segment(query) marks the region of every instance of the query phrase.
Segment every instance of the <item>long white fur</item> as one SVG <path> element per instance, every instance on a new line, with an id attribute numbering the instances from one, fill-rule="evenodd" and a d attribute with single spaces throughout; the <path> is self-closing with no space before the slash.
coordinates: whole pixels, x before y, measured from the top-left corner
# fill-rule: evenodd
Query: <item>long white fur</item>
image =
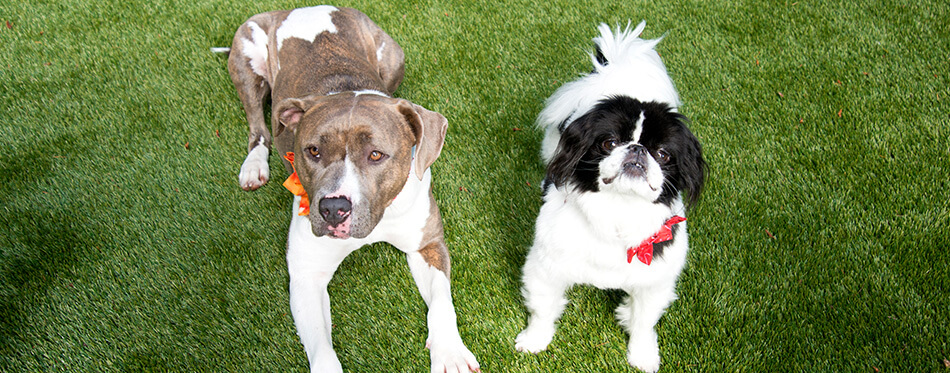
<path id="1" fill-rule="evenodd" d="M 541 152 L 542 159 L 546 164 L 550 161 L 560 138 L 559 126 L 566 121 L 569 123 L 586 113 L 602 99 L 614 95 L 626 95 L 644 102 L 655 101 L 666 103 L 675 109 L 680 105 L 679 97 L 663 63 L 654 48 L 663 38 L 648 40 L 638 38 L 647 24 L 643 21 L 632 31 L 629 24 L 622 30 L 613 31 L 608 25 L 601 23 L 598 28 L 600 35 L 592 39 L 609 62 L 605 65 L 598 64 L 593 51 L 590 55 L 596 73 L 587 75 L 561 86 L 547 101 L 537 120 L 537 125 L 546 132 L 542 143 Z"/>
<path id="2" fill-rule="evenodd" d="M 681 194 L 669 206 L 652 202 L 659 196 L 643 190 L 644 186 L 659 187 L 664 179 L 656 162 L 650 158 L 645 182 L 618 179 L 609 185 L 601 184 L 598 192 L 580 192 L 570 187 L 558 188 L 552 185 L 548 187 L 536 224 L 535 239 L 523 269 L 525 304 L 530 313 L 528 325 L 516 338 L 516 350 L 535 353 L 546 349 L 554 334 L 556 322 L 567 304 L 565 291 L 575 284 L 587 284 L 600 288 L 625 290 L 629 295 L 616 310 L 617 319 L 630 335 L 627 358 L 631 365 L 647 372 L 658 371 L 660 364 L 659 350 L 654 326 L 670 303 L 676 299 L 675 288 L 676 281 L 685 264 L 688 247 L 686 223 L 680 223 L 672 243 L 665 247 L 662 256 L 647 265 L 635 259 L 628 264 L 626 250 L 653 235 L 671 215 L 686 216 Z M 612 32 L 604 23 L 599 26 L 600 36 L 594 39 L 609 63 L 604 67 L 592 56 L 596 72 L 564 85 L 554 93 L 539 116 L 538 125 L 547 131 L 542 148 L 542 158 L 547 164 L 554 154 L 560 137 L 559 125 L 566 120 L 570 122 L 588 111 L 600 100 L 608 96 L 621 94 L 648 101 L 653 100 L 664 102 L 676 108 L 679 98 L 662 62 L 653 48 L 660 39 L 646 40 L 637 38 L 646 24 L 640 23 L 636 29 Z M 609 158 L 601 164 L 601 175 L 621 166 Z"/>

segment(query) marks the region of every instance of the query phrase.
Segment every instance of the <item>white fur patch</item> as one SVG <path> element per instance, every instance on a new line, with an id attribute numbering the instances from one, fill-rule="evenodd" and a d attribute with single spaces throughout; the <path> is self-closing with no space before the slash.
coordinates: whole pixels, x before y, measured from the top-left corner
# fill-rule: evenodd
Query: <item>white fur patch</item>
<path id="1" fill-rule="evenodd" d="M 347 157 L 344 161 L 345 168 L 345 172 L 340 186 L 336 192 L 330 195 L 341 195 L 349 197 L 353 205 L 355 205 L 361 201 L 359 177 L 359 171 L 351 160 Z"/>
<path id="2" fill-rule="evenodd" d="M 297 38 L 313 42 L 317 36 L 324 32 L 336 33 L 337 29 L 332 20 L 331 14 L 339 9 L 335 7 L 324 4 L 319 6 L 295 9 L 291 12 L 276 31 L 277 49 L 281 49 L 283 41 L 289 38 Z"/>
<path id="3" fill-rule="evenodd" d="M 269 170 L 268 159 L 269 151 L 268 147 L 264 145 L 265 138 L 262 136 L 257 144 L 248 154 L 241 167 L 239 178 L 239 182 L 242 188 L 246 190 L 253 190 L 259 188 L 269 180 Z"/>
<path id="4" fill-rule="evenodd" d="M 254 73 L 268 80 L 267 67 L 268 53 L 267 44 L 268 38 L 266 33 L 256 22 L 248 22 L 247 25 L 251 32 L 251 39 L 242 39 L 243 43 L 241 53 L 249 59 L 249 63 Z"/>
<path id="5" fill-rule="evenodd" d="M 389 97 L 389 96 L 382 92 L 375 90 L 371 90 L 367 89 L 367 90 L 354 91 L 355 96 L 358 96 L 366 94 L 377 95 L 385 97 Z"/>
<path id="6" fill-rule="evenodd" d="M 384 47 L 385 49 L 386 44 L 384 41 L 377 50 L 376 53 L 377 59 L 378 61 L 382 61 L 382 54 Z"/>
<path id="7" fill-rule="evenodd" d="M 643 130 L 643 123 L 645 119 L 645 116 L 642 110 L 639 117 L 639 118 L 636 124 L 635 125 L 634 134 L 633 132 L 632 142 L 635 143 L 639 144 L 639 140 Z"/>

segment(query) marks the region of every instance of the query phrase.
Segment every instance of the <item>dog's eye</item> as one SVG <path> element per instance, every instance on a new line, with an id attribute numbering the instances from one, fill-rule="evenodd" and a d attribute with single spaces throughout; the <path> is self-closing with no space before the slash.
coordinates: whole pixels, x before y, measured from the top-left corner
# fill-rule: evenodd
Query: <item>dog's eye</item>
<path id="1" fill-rule="evenodd" d="M 670 155 L 666 150 L 662 149 L 657 149 L 656 159 L 658 163 L 663 164 L 667 163 L 670 159 Z"/>
<path id="2" fill-rule="evenodd" d="M 369 155 L 369 159 L 372 161 L 377 161 L 381 160 L 384 156 L 384 154 L 378 151 L 372 151 Z"/>
<path id="3" fill-rule="evenodd" d="M 615 138 L 612 138 L 605 140 L 601 145 L 603 149 L 607 151 L 611 151 L 612 150 L 618 146 L 618 142 Z"/>
<path id="4" fill-rule="evenodd" d="M 312 147 L 308 147 L 307 150 L 311 156 L 315 157 L 313 158 L 318 158 L 320 157 L 320 153 L 318 148 L 314 146 L 310 146 Z"/>

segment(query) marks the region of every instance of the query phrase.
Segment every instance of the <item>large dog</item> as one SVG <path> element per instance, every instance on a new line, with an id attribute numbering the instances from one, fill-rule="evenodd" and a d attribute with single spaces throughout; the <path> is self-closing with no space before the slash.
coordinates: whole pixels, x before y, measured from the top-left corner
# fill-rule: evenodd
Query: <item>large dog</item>
<path id="1" fill-rule="evenodd" d="M 247 190 L 257 189 L 269 180 L 268 157 L 272 139 L 291 177 L 283 184 L 295 194 L 287 251 L 291 311 L 313 372 L 338 372 L 343 370 L 331 344 L 331 318 L 327 285 L 346 255 L 369 243 L 385 241 L 406 253 L 411 271 L 428 309 L 428 344 L 432 372 L 478 371 L 479 365 L 459 336 L 449 282 L 449 256 L 444 240 L 440 212 L 430 191 L 431 175 L 429 168 L 441 152 L 447 128 L 446 117 L 405 100 L 390 97 L 403 79 L 404 55 L 399 45 L 364 14 L 354 9 L 321 6 L 256 14 L 240 26 L 234 37 L 228 64 L 230 74 L 244 107 L 250 128 L 248 154 L 240 170 L 240 185 Z M 271 130 L 265 124 L 263 102 L 269 95 L 273 104 Z"/>
<path id="2" fill-rule="evenodd" d="M 537 221 L 535 239 L 523 270 L 525 303 L 530 313 L 528 325 L 515 339 L 518 351 L 536 353 L 547 348 L 555 332 L 555 324 L 566 304 L 565 291 L 575 284 L 589 284 L 600 288 L 623 289 L 629 294 L 616 311 L 618 319 L 630 334 L 627 357 L 630 364 L 644 371 L 657 371 L 660 365 L 657 337 L 654 326 L 674 298 L 676 280 L 685 264 L 688 245 L 685 218 L 686 204 L 696 202 L 704 183 L 705 167 L 699 142 L 685 125 L 686 118 L 677 112 L 679 99 L 671 79 L 654 47 L 660 40 L 643 40 L 638 37 L 646 25 L 642 22 L 637 28 L 612 31 L 607 25 L 600 25 L 600 35 L 594 39 L 597 50 L 592 56 L 593 72 L 558 89 L 548 100 L 537 122 L 547 131 L 542 146 L 542 157 L 547 164 L 543 203 Z"/>

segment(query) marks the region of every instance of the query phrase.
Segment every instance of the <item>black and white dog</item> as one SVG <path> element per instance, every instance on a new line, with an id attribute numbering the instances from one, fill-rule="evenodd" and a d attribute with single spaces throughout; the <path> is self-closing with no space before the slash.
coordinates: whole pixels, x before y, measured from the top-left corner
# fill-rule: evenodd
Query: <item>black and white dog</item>
<path id="1" fill-rule="evenodd" d="M 592 73 L 562 86 L 548 100 L 537 121 L 546 132 L 542 147 L 542 157 L 547 165 L 543 202 L 537 221 L 535 239 L 523 270 L 523 293 L 530 316 L 527 327 L 516 337 L 516 350 L 535 353 L 546 349 L 555 332 L 555 324 L 566 304 L 565 291 L 575 284 L 586 284 L 606 289 L 622 289 L 629 294 L 616 311 L 617 318 L 630 334 L 627 359 L 631 365 L 645 371 L 658 371 L 660 360 L 655 325 L 668 305 L 676 299 L 675 288 L 677 278 L 685 264 L 688 246 L 685 214 L 687 205 L 696 203 L 704 182 L 705 165 L 698 140 L 685 125 L 686 118 L 678 113 L 679 97 L 663 63 L 654 48 L 661 39 L 647 40 L 638 38 L 646 24 L 642 22 L 634 29 L 612 30 L 605 23 L 599 26 L 600 36 L 595 38 L 596 52 L 591 55 L 594 68 Z"/>

